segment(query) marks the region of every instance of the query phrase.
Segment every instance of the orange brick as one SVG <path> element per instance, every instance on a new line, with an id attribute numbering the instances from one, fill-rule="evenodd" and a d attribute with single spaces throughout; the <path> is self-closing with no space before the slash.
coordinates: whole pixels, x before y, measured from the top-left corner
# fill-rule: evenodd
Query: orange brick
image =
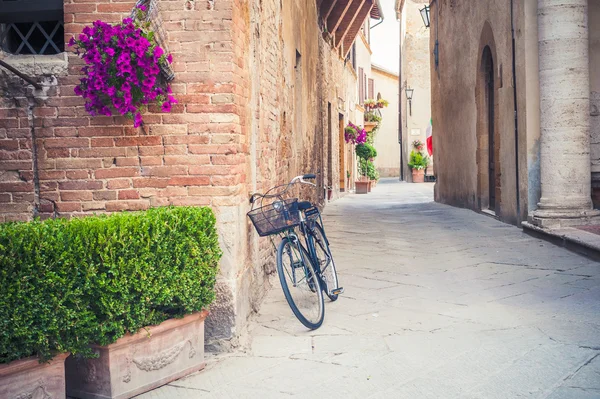
<path id="1" fill-rule="evenodd" d="M 94 172 L 95 178 L 100 179 L 105 179 L 123 177 L 133 177 L 139 175 L 139 168 L 114 167 L 116 168 L 99 169 Z"/>
<path id="2" fill-rule="evenodd" d="M 119 189 L 128 188 L 132 185 L 131 184 L 129 179 L 112 179 L 114 180 L 109 180 L 107 183 L 107 188 L 110 189 Z"/>
<path id="3" fill-rule="evenodd" d="M 165 178 L 137 178 L 133 180 L 133 187 L 138 188 L 163 188 L 168 187 L 169 179 Z"/>
<path id="4" fill-rule="evenodd" d="M 210 178 L 207 176 L 182 176 L 178 177 L 173 177 L 170 179 L 168 184 L 174 186 L 195 186 L 208 185 L 210 182 Z"/>
<path id="5" fill-rule="evenodd" d="M 60 197 L 62 201 L 87 201 L 92 200 L 92 192 L 88 191 L 65 191 L 60 193 Z"/>
<path id="6" fill-rule="evenodd" d="M 123 190 L 118 192 L 118 199 L 121 200 L 127 200 L 138 199 L 140 198 L 139 194 L 137 190 Z"/>

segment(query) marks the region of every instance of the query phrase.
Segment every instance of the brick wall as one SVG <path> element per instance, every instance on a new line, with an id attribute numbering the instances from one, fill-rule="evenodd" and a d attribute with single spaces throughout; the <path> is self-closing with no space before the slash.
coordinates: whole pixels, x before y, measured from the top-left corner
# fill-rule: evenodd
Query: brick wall
<path id="1" fill-rule="evenodd" d="M 251 312 L 257 308 L 274 267 L 270 242 L 258 238 L 246 217 L 248 194 L 285 182 L 297 174 L 312 172 L 327 173 L 324 149 L 333 140 L 332 164 L 339 174 L 337 121 L 339 112 L 349 114 L 354 108 L 353 95 L 357 82 L 339 57 L 322 38 L 317 22 L 315 4 L 297 0 L 294 8 L 285 7 L 277 0 L 263 0 L 261 4 L 242 0 L 161 0 L 160 7 L 177 75 L 171 87 L 179 102 L 168 115 L 152 108 L 144 117 L 145 127 L 136 129 L 123 117 L 90 117 L 84 109 L 82 99 L 74 95 L 73 88 L 78 83 L 81 61 L 71 53 L 63 60 L 20 59 L 8 56 L 7 60 L 33 75 L 43 75 L 44 91 L 32 92 L 16 77 L 0 71 L 0 221 L 28 220 L 34 217 L 70 217 L 96 213 L 146 209 L 150 207 L 169 205 L 207 205 L 216 210 L 223 254 L 217 286 L 217 299 L 207 323 L 208 342 L 226 348 L 224 341 L 235 336 Z M 117 22 L 131 10 L 133 1 L 65 0 L 65 29 L 67 40 L 95 19 Z M 327 137 L 327 102 L 334 104 L 332 137 Z M 302 68 L 296 73 L 296 51 L 301 54 Z M 322 199 L 323 189 L 311 193 L 314 200 Z"/>

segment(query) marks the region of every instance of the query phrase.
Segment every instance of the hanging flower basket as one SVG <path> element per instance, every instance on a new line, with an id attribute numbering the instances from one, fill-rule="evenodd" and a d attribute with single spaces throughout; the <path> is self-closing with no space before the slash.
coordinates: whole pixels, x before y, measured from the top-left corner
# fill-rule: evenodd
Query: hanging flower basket
<path id="1" fill-rule="evenodd" d="M 367 132 L 362 128 L 353 124 L 353 123 L 349 122 L 344 131 L 345 135 L 344 133 L 346 143 L 359 144 L 364 144 L 367 140 Z"/>
<path id="2" fill-rule="evenodd" d="M 159 13 L 158 0 L 138 0 L 131 14 L 131 19 L 141 18 L 146 22 L 150 24 L 150 29 L 154 34 L 154 39 L 157 45 L 161 47 L 167 55 L 170 53 L 167 45 L 167 36 L 163 26 L 163 22 Z M 169 82 L 173 80 L 175 76 L 175 73 L 172 68 L 170 62 L 164 62 L 159 64 L 163 78 Z M 146 10 L 145 14 L 139 15 L 139 10 L 143 8 L 144 6 Z"/>
<path id="3" fill-rule="evenodd" d="M 84 28 L 78 39 L 71 38 L 69 45 L 76 46 L 76 52 L 87 64 L 81 69 L 84 75 L 74 92 L 86 99 L 85 109 L 92 115 L 103 115 L 110 116 L 115 111 L 133 120 L 136 128 L 143 124 L 142 113 L 150 103 L 159 105 L 163 112 L 170 112 L 172 104 L 177 103 L 171 92 L 168 81 L 161 69 L 170 69 L 172 58 L 156 41 L 161 36 L 152 29 L 152 22 L 148 21 L 149 12 L 156 12 L 156 7 L 150 10 L 143 1 L 138 3 L 133 13 L 134 17 L 125 19 L 119 24 L 114 25 L 101 21 L 94 22 L 92 26 Z"/>

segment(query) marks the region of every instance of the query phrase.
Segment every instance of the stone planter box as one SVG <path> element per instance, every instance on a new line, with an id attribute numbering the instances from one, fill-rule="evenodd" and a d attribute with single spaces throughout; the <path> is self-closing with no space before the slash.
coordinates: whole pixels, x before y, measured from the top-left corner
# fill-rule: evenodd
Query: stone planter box
<path id="1" fill-rule="evenodd" d="M 127 335 L 107 346 L 93 346 L 99 355 L 98 358 L 87 359 L 71 356 L 66 360 L 66 377 L 67 395 L 83 399 L 119 399 L 130 398 L 163 385 L 204 368 L 204 321 L 208 313 L 204 311 L 189 315 L 181 319 L 170 319 L 158 325 L 142 329 L 137 333 Z"/>
<path id="2" fill-rule="evenodd" d="M 28 398 L 65 399 L 65 360 L 69 354 L 61 354 L 56 356 L 49 362 L 40 364 L 37 357 L 32 357 L 11 362 L 11 363 L 0 365 L 0 397 L 14 399 Z"/>

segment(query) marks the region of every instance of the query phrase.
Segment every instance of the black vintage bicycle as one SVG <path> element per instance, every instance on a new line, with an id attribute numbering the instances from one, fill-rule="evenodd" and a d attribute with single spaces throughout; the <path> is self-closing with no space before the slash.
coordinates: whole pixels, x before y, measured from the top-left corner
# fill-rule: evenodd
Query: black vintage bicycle
<path id="1" fill-rule="evenodd" d="M 317 329 L 322 325 L 324 318 L 324 292 L 332 302 L 337 300 L 339 294 L 343 293 L 343 288 L 339 287 L 336 269 L 319 209 L 308 201 L 301 201 L 297 198 L 287 198 L 291 188 L 298 184 L 304 184 L 316 187 L 315 183 L 307 182 L 316 178 L 313 173 L 293 178 L 289 184 L 273 187 L 264 194 L 253 194 L 250 199 L 252 210 L 247 214 L 261 237 L 269 236 L 277 253 L 277 270 L 285 297 L 294 314 L 304 326 L 310 329 Z M 281 239 L 278 246 L 275 241 L 277 237 Z"/>

